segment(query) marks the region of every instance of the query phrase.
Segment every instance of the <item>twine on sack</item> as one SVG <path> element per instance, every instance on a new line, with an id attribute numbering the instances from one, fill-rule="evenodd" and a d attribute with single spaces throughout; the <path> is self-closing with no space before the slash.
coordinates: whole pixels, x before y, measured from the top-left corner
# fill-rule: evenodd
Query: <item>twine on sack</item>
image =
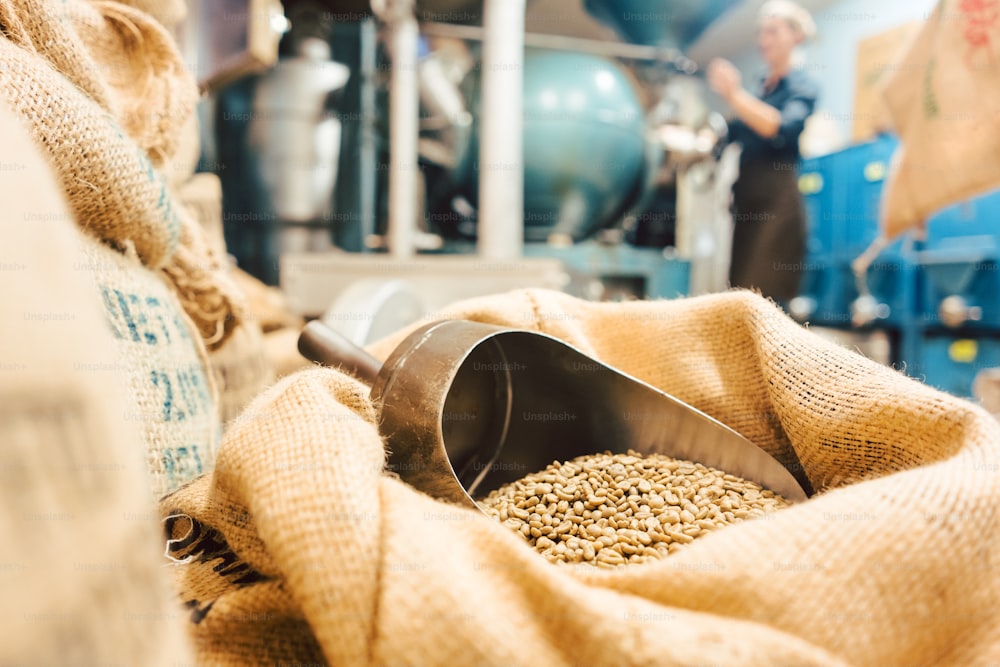
<path id="1" fill-rule="evenodd" d="M 194 322 L 209 351 L 216 351 L 226 342 L 242 321 L 244 304 L 238 290 L 226 272 L 224 263 L 210 247 L 201 228 L 185 215 L 182 222 L 180 243 L 168 263 L 162 270 L 172 284 L 185 311 Z"/>
<path id="2" fill-rule="evenodd" d="M 225 262 L 212 253 L 203 233 L 176 197 L 164 172 L 175 155 L 197 99 L 197 88 L 165 28 L 143 12 L 118 2 L 70 0 L 60 3 L 43 0 L 0 0 L 0 61 L 0 93 L 25 120 L 35 141 L 49 154 L 77 225 L 116 249 L 131 243 L 147 268 L 162 269 L 210 350 L 220 347 L 243 320 L 239 291 L 225 276 Z"/>
<path id="3" fill-rule="evenodd" d="M 194 80 L 184 67 L 175 49 L 171 35 L 159 24 L 140 11 L 116 2 L 101 1 L 92 3 L 102 20 L 96 25 L 90 22 L 81 24 L 78 31 L 92 52 L 105 51 L 107 55 L 99 60 L 116 63 L 105 70 L 105 82 L 117 93 L 121 107 L 119 115 L 128 134 L 138 142 L 156 167 L 163 168 L 167 160 L 175 156 L 184 124 L 193 113 L 198 93 Z M 152 110 L 148 102 L 151 98 L 159 101 Z"/>
<path id="4" fill-rule="evenodd" d="M 177 545 L 183 543 L 189 538 L 190 534 L 193 530 L 194 520 L 189 515 L 181 513 L 174 513 L 162 518 L 160 523 L 166 526 L 179 519 L 186 519 L 192 526 L 188 533 L 179 538 L 170 538 L 166 540 L 163 556 L 168 561 L 174 565 L 183 565 L 191 563 L 195 560 L 195 556 L 190 554 L 182 558 L 178 558 L 172 555 L 171 551 L 175 550 Z"/>
<path id="5" fill-rule="evenodd" d="M 16 14 L 12 9 L 9 2 L 0 2 L 0 32 L 15 44 L 33 48 L 33 44 L 27 30 Z"/>

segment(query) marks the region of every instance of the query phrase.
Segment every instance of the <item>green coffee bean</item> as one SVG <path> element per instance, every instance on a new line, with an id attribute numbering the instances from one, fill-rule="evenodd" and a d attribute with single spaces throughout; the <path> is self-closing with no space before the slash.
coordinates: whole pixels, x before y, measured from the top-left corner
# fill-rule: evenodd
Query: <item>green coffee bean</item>
<path id="1" fill-rule="evenodd" d="M 485 512 L 521 535 L 548 560 L 557 563 L 585 563 L 604 568 L 665 558 L 700 536 L 741 520 L 757 518 L 788 505 L 788 501 L 756 484 L 702 465 L 655 454 L 644 457 L 633 452 L 617 456 L 607 452 L 566 462 L 555 462 L 544 470 L 499 488 L 478 502 Z"/>

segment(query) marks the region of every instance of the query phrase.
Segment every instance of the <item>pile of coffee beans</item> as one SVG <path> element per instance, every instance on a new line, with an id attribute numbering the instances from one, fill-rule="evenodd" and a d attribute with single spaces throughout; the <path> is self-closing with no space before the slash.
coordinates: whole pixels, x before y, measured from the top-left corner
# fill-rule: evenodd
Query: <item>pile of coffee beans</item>
<path id="1" fill-rule="evenodd" d="M 710 467 L 657 454 L 643 455 L 630 451 L 626 454 L 605 453 L 580 457 L 564 463 L 554 462 L 543 470 L 499 488 L 478 502 L 485 512 L 525 537 L 547 560 L 558 563 L 588 563 L 602 568 L 663 558 L 702 535 L 742 520 L 754 519 L 789 505 L 788 501 L 757 484 Z"/>

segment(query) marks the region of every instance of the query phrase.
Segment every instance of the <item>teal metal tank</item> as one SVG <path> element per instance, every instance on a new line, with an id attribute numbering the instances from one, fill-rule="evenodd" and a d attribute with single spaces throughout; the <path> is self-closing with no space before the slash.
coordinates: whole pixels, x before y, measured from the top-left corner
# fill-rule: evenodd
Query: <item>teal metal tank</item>
<path id="1" fill-rule="evenodd" d="M 614 61 L 588 54 L 535 50 L 528 50 L 525 56 L 523 109 L 524 215 L 526 241 L 542 241 L 556 232 L 580 241 L 612 221 L 645 193 L 647 176 L 656 171 L 662 153 L 647 135 L 644 112 L 630 80 Z M 478 187 L 478 147 L 474 139 L 466 169 L 468 187 L 474 198 Z M 489 169 L 503 169 L 506 165 L 483 165 Z"/>

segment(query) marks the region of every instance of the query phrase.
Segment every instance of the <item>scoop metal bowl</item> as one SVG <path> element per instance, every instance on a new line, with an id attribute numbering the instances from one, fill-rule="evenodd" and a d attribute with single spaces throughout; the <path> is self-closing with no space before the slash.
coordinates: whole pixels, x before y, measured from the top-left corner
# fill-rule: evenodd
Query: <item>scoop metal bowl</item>
<path id="1" fill-rule="evenodd" d="M 735 431 L 697 409 L 546 334 L 475 322 L 450 320 L 425 325 L 406 338 L 382 364 L 320 323 L 309 322 L 299 341 L 303 355 L 326 364 L 343 366 L 372 385 L 371 398 L 381 414 L 380 431 L 389 448 L 389 468 L 412 486 L 438 499 L 475 506 L 475 498 L 556 462 L 605 451 L 619 454 L 631 449 L 643 454 L 658 453 L 699 463 L 754 481 L 794 502 L 808 497 L 794 477 L 775 459 Z"/>

